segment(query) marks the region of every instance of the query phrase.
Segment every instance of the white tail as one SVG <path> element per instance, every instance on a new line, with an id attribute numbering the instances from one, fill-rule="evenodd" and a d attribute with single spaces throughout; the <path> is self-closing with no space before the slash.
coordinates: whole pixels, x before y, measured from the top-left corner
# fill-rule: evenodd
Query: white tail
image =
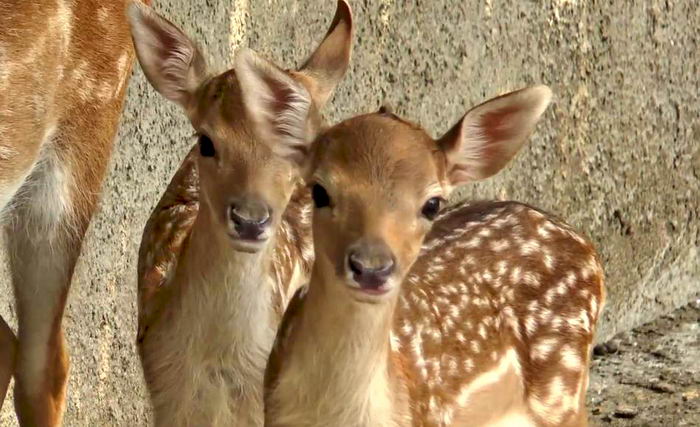
<path id="1" fill-rule="evenodd" d="M 16 357 L 3 358 L 0 370 L 0 407 L 4 396 L 12 366 L 5 365 L 15 363 L 15 407 L 21 425 L 61 425 L 69 363 L 60 325 L 75 264 L 86 228 L 95 210 L 121 112 L 127 82 L 133 62 L 133 53 L 122 1 L 102 2 L 87 0 L 37 2 L 0 0 L 0 141 L 0 210 L 8 231 L 8 251 L 18 313 L 18 341 L 8 328 L 0 328 L 0 340 L 5 346 L 16 342 Z"/>
<path id="2" fill-rule="evenodd" d="M 198 134 L 198 144 L 187 156 L 146 225 L 139 254 L 139 350 L 158 425 L 263 425 L 262 394 L 263 372 L 278 323 L 289 297 L 308 275 L 312 254 L 310 238 L 310 201 L 303 191 L 298 191 L 300 163 L 296 163 L 322 126 L 319 111 L 343 75 L 349 63 L 352 34 L 351 12 L 346 2 L 341 0 L 326 38 L 300 71 L 285 72 L 248 49 L 237 54 L 236 68 L 215 76 L 207 72 L 205 59 L 185 34 L 147 7 L 132 4 L 129 13 L 135 45 L 142 68 L 154 87 L 170 100 L 180 103 Z M 283 149 L 271 151 L 267 138 Z"/>
<path id="3" fill-rule="evenodd" d="M 322 133 L 317 140 L 314 169 L 310 178 L 315 204 L 313 230 L 316 258 L 308 289 L 300 289 L 289 304 L 266 370 L 265 387 L 266 426 L 487 425 L 528 425 L 565 426 L 586 424 L 585 398 L 591 342 L 604 298 L 602 270 L 593 247 L 567 226 L 536 209 L 514 202 L 465 203 L 439 213 L 453 186 L 496 174 L 523 144 L 549 102 L 550 92 L 546 87 L 536 87 L 498 97 L 473 109 L 441 139 L 434 141 L 422 129 L 384 111 L 347 120 Z"/>

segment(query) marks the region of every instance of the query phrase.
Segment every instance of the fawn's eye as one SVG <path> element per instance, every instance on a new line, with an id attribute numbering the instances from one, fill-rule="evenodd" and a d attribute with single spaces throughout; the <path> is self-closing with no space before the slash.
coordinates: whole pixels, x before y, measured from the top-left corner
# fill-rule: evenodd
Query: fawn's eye
<path id="1" fill-rule="evenodd" d="M 312 197 L 316 208 L 321 208 L 330 206 L 330 198 L 327 192 L 324 187 L 318 184 L 314 184 L 312 188 Z"/>
<path id="2" fill-rule="evenodd" d="M 211 139 L 205 135 L 200 135 L 199 140 L 200 154 L 204 157 L 215 157 L 216 151 L 214 145 Z"/>
<path id="3" fill-rule="evenodd" d="M 433 197 L 426 201 L 422 208 L 421 213 L 423 216 L 429 220 L 433 220 L 437 215 L 440 211 L 441 206 L 443 200 L 438 197 Z"/>

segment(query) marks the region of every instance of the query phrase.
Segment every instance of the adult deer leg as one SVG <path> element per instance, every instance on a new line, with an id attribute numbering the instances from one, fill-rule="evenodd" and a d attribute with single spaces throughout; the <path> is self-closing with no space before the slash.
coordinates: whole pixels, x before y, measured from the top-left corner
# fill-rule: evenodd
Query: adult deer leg
<path id="1" fill-rule="evenodd" d="M 70 236 L 66 230 L 54 230 L 58 235 L 49 236 L 43 233 L 29 234 L 25 228 L 30 226 L 30 219 L 23 216 L 32 214 L 22 211 L 23 217 L 14 222 L 9 235 L 11 268 L 15 290 L 18 319 L 18 346 L 15 376 L 15 405 L 20 424 L 33 426 L 60 425 L 64 404 L 68 364 L 61 324 L 62 317 L 73 269 L 79 250 L 80 239 L 76 236 Z M 57 220 L 56 228 L 60 227 L 64 220 Z"/>
<path id="2" fill-rule="evenodd" d="M 119 108 L 107 106 L 103 109 L 96 109 L 90 114 L 63 125 L 57 135 L 69 135 L 70 141 L 59 140 L 48 143 L 27 182 L 20 203 L 16 208 L 8 229 L 10 263 L 16 299 L 18 319 L 18 343 L 15 367 L 15 407 L 21 425 L 42 426 L 61 425 L 64 407 L 69 363 L 62 330 L 62 317 L 74 269 L 85 232 L 97 205 L 97 200 L 118 120 Z"/>

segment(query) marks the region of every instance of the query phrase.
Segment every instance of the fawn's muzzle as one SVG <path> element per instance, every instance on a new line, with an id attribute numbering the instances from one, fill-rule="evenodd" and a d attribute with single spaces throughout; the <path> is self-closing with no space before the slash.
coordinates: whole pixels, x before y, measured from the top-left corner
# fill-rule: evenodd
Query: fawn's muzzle
<path id="1" fill-rule="evenodd" d="M 264 203 L 257 201 L 246 200 L 232 203 L 230 207 L 229 214 L 230 219 L 239 238 L 246 240 L 259 240 L 271 223 L 271 215 L 270 208 Z"/>
<path id="2" fill-rule="evenodd" d="M 368 290 L 377 290 L 385 284 L 395 270 L 395 261 L 391 252 L 383 243 L 375 242 L 367 242 L 356 245 L 348 251 L 347 262 L 348 269 L 352 274 L 354 281 L 358 284 L 360 288 Z"/>

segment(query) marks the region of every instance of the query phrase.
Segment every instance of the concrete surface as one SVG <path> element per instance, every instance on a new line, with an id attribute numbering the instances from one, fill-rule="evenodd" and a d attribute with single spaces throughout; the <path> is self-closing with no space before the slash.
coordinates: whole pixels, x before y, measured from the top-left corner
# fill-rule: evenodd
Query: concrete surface
<path id="1" fill-rule="evenodd" d="M 599 342 L 684 304 L 700 287 L 698 248 L 700 241 L 700 120 L 698 54 L 700 11 L 694 0 L 630 2 L 547 1 L 351 0 L 358 28 L 352 67 L 328 111 L 331 121 L 376 108 L 384 100 L 392 104 L 398 113 L 421 123 L 435 135 L 443 133 L 469 107 L 497 94 L 535 83 L 548 83 L 557 95 L 530 142 L 510 168 L 494 180 L 463 190 L 461 197 L 518 199 L 554 212 L 591 237 L 599 248 L 607 270 L 609 298 L 599 336 Z M 128 99 L 100 212 L 92 224 L 78 268 L 65 321 L 72 360 L 66 425 L 144 425 L 148 418 L 147 402 L 135 349 L 135 261 L 143 223 L 191 142 L 191 131 L 182 114 L 154 93 L 137 67 L 129 88 Z M 241 0 L 155 0 L 156 8 L 186 30 L 221 64 L 230 64 L 231 54 L 239 44 L 249 45 L 286 67 L 299 64 L 325 32 L 335 6 L 335 1 Z M 14 323 L 7 271 L 0 272 L 0 314 Z M 10 398 L 0 413 L 0 425 L 16 425 Z"/>

